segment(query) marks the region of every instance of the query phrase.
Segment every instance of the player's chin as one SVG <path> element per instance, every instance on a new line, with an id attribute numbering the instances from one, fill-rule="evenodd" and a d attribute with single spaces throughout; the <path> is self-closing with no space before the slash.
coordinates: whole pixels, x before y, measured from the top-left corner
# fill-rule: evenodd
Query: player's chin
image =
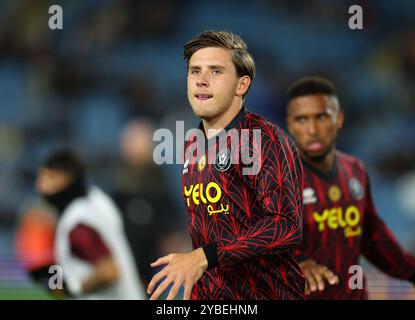
<path id="1" fill-rule="evenodd" d="M 196 105 L 192 106 L 194 114 L 198 117 L 204 119 L 208 120 L 209 119 L 212 117 L 212 109 L 207 105 Z"/>
<path id="2" fill-rule="evenodd" d="M 324 149 L 323 151 L 315 152 L 306 152 L 306 156 L 310 159 L 317 162 L 323 161 L 326 157 L 328 153 Z"/>

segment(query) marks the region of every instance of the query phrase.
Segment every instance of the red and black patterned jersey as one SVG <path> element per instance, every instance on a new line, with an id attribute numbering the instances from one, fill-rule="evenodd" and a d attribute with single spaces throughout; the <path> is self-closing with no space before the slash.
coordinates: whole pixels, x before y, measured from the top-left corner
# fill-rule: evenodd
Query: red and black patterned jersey
<path id="1" fill-rule="evenodd" d="M 314 299 L 367 299 L 364 275 L 359 290 L 358 268 L 354 267 L 359 265 L 359 257 L 363 255 L 381 270 L 392 276 L 415 282 L 415 259 L 402 249 L 389 229 L 378 215 L 372 200 L 370 185 L 368 174 L 362 162 L 352 157 L 337 151 L 333 168 L 330 172 L 323 173 L 303 161 L 304 173 L 303 208 L 303 244 L 301 250 L 295 251 L 300 261 L 310 258 L 327 267 L 339 276 L 339 285 L 326 285 L 323 291 L 313 293 L 305 298 Z"/>
<path id="2" fill-rule="evenodd" d="M 277 126 L 243 108 L 222 133 L 228 135 L 224 145 L 218 142 L 217 136 L 208 140 L 201 153 L 188 152 L 198 141 L 193 136 L 185 145 L 185 152 L 182 181 L 184 202 L 187 210 L 188 226 L 194 249 L 202 247 L 208 260 L 208 268 L 192 289 L 192 299 L 248 299 L 302 299 L 304 295 L 304 277 L 292 251 L 301 243 L 302 209 L 302 167 L 298 151 L 290 137 Z M 242 155 L 248 152 L 254 158 L 255 174 L 245 174 L 244 169 L 250 166 Z M 259 138 L 255 139 L 254 130 L 260 133 Z"/>

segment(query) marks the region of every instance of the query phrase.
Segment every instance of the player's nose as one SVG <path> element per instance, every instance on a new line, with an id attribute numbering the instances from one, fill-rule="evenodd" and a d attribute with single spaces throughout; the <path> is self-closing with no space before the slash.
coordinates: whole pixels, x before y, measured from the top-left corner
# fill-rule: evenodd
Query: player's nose
<path id="1" fill-rule="evenodd" d="M 201 72 L 196 81 L 197 86 L 200 87 L 207 87 L 209 84 L 208 79 L 206 73 L 203 73 Z"/>
<path id="2" fill-rule="evenodd" d="M 309 135 L 313 135 L 314 136 L 317 134 L 318 130 L 316 122 L 313 120 L 312 120 L 308 122 L 307 127 L 307 132 Z"/>

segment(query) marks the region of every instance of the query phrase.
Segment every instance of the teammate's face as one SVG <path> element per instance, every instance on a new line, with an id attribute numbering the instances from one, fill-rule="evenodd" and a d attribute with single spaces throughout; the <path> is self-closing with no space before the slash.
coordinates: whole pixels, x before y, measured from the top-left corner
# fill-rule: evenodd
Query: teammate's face
<path id="1" fill-rule="evenodd" d="M 232 55 L 231 51 L 223 48 L 213 47 L 208 47 L 197 50 L 192 56 L 189 61 L 187 80 L 188 99 L 196 116 L 208 121 L 211 121 L 221 116 L 233 106 L 240 102 L 243 94 L 247 91 L 251 80 L 246 76 L 239 78 L 232 60 Z"/>
<path id="2" fill-rule="evenodd" d="M 70 179 L 68 175 L 61 171 L 43 167 L 40 168 L 36 182 L 36 188 L 38 192 L 42 195 L 50 196 L 61 191 L 67 187 L 70 183 Z"/>
<path id="3" fill-rule="evenodd" d="M 288 109 L 287 121 L 288 129 L 295 141 L 300 151 L 308 158 L 315 161 L 320 161 L 324 160 L 330 151 L 334 149 L 337 136 L 337 131 L 342 127 L 344 118 L 343 114 L 340 110 L 337 99 L 321 94 L 299 97 L 291 100 Z"/>

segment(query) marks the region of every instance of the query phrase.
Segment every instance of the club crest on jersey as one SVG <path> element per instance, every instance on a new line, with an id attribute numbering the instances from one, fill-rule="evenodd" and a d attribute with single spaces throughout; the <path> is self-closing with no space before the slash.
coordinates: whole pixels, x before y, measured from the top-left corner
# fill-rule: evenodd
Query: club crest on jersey
<path id="1" fill-rule="evenodd" d="M 364 190 L 361 183 L 360 182 L 357 178 L 354 177 L 350 179 L 348 183 L 350 194 L 355 200 L 362 200 L 364 196 Z"/>
<path id="2" fill-rule="evenodd" d="M 225 148 L 220 150 L 215 159 L 215 168 L 219 171 L 224 171 L 228 170 L 231 164 L 231 161 L 230 152 L 228 148 Z"/>
<path id="3" fill-rule="evenodd" d="M 317 199 L 315 195 L 315 191 L 311 188 L 304 188 L 303 193 L 303 204 L 307 204 L 316 203 L 317 201 Z"/>
<path id="4" fill-rule="evenodd" d="M 202 155 L 199 160 L 198 162 L 198 166 L 197 167 L 199 172 L 202 172 L 204 169 L 206 165 L 206 155 Z"/>
<path id="5" fill-rule="evenodd" d="M 332 185 L 329 189 L 328 193 L 329 199 L 333 202 L 337 202 L 341 197 L 341 192 L 340 188 L 336 185 Z"/>

